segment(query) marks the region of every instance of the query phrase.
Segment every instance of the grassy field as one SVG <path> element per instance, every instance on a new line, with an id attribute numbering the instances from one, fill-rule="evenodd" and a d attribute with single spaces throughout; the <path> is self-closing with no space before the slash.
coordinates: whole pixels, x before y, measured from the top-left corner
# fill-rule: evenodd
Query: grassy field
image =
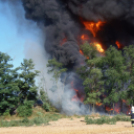
<path id="1" fill-rule="evenodd" d="M 113 116 L 101 116 L 98 114 L 94 114 L 87 116 L 79 116 L 75 115 L 73 116 L 69 116 L 62 114 L 61 114 L 57 112 L 46 112 L 40 107 L 35 107 L 37 108 L 33 108 L 33 112 L 32 116 L 23 118 L 16 115 L 10 116 L 5 117 L 3 116 L 0 117 L 0 127 L 8 127 L 25 126 L 32 126 L 37 125 L 35 126 L 44 125 L 49 125 L 49 122 L 52 121 L 56 121 L 63 118 L 68 118 L 72 120 L 75 118 L 79 118 L 83 117 L 86 119 L 84 120 L 87 125 L 94 124 L 99 124 L 97 125 L 106 124 L 116 124 L 116 122 L 121 121 L 129 121 L 130 123 L 130 117 L 129 117 L 125 115 L 118 115 L 111 117 Z"/>

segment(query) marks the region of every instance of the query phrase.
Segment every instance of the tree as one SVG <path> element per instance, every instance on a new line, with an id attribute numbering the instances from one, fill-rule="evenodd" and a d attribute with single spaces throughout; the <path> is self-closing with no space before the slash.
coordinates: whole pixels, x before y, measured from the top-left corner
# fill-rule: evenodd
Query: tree
<path id="1" fill-rule="evenodd" d="M 67 69 L 63 67 L 63 64 L 59 62 L 54 58 L 55 59 L 48 60 L 47 68 L 48 67 L 49 68 L 48 73 L 53 73 L 53 77 L 55 78 L 57 85 L 57 90 L 58 88 L 58 80 L 62 73 L 66 72 L 67 70 Z M 64 79 L 66 80 L 66 75 Z M 64 87 L 63 85 L 63 89 L 64 91 Z"/>
<path id="2" fill-rule="evenodd" d="M 129 78 L 129 85 L 126 92 L 126 97 L 128 104 L 129 104 L 133 105 L 134 103 L 134 46 L 132 45 L 128 46 L 130 47 L 125 47 L 124 50 L 125 61 L 127 68 L 127 72 L 128 72 L 130 77 Z"/>
<path id="3" fill-rule="evenodd" d="M 2 114 L 6 111 L 7 111 L 11 112 L 16 106 L 18 102 L 17 92 L 19 91 L 18 85 L 16 81 L 18 75 L 17 73 L 17 69 L 12 69 L 13 67 L 13 65 L 9 63 L 11 60 L 12 62 L 12 60 L 9 55 L 8 55 L 4 53 L 0 52 L 0 113 L 2 113 Z"/>
<path id="4" fill-rule="evenodd" d="M 82 50 L 85 57 L 86 57 L 85 62 L 86 64 L 78 69 L 78 72 L 83 79 L 84 81 L 83 83 L 86 95 L 85 100 L 85 104 L 90 104 L 92 105 L 93 113 L 94 111 L 95 105 L 96 103 L 100 103 L 101 101 L 100 96 L 102 95 L 103 91 L 103 83 L 104 83 L 102 79 L 102 74 L 101 69 L 99 69 L 97 65 L 101 57 L 97 57 L 97 52 L 98 54 L 96 46 L 94 44 L 90 44 L 90 45 L 86 42 L 81 46 L 81 50 Z"/>
<path id="5" fill-rule="evenodd" d="M 19 95 L 20 103 L 23 104 L 24 100 L 35 100 L 37 95 L 37 87 L 35 85 L 35 77 L 38 76 L 39 72 L 40 71 L 34 70 L 34 65 L 32 59 L 26 60 L 28 59 L 24 59 L 23 62 L 23 64 L 22 62 L 20 68 L 22 71 L 19 75 L 19 79 L 18 84 L 19 82 L 18 88 L 19 86 L 20 91 Z"/>
<path id="6" fill-rule="evenodd" d="M 59 62 L 54 58 L 50 60 L 48 60 L 47 68 L 48 66 L 49 68 L 48 73 L 53 73 L 53 76 L 55 79 L 57 83 L 59 77 L 60 77 L 62 73 L 67 71 L 67 69 L 65 68 L 63 68 L 63 64 Z"/>
<path id="7" fill-rule="evenodd" d="M 109 104 L 111 107 L 113 104 L 113 115 L 114 113 L 114 103 L 118 102 L 121 97 L 121 93 L 123 93 L 122 89 L 125 83 L 126 80 L 127 82 L 128 74 L 125 70 L 126 70 L 126 67 L 124 63 L 124 57 L 122 56 L 122 52 L 117 50 L 115 47 L 110 46 L 105 53 L 105 57 L 102 58 L 100 62 L 101 67 L 103 71 L 104 77 L 103 76 L 105 83 L 105 87 L 107 96 L 104 100 L 104 103 Z"/>

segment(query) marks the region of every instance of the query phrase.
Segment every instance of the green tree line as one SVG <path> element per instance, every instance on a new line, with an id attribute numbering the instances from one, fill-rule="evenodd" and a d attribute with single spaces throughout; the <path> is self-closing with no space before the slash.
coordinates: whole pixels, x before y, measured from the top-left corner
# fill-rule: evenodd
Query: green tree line
<path id="1" fill-rule="evenodd" d="M 132 45 L 126 47 L 125 46 L 123 50 L 119 50 L 112 46 L 107 49 L 104 54 L 100 56 L 95 45 L 86 42 L 80 46 L 81 51 L 82 50 L 85 57 L 85 64 L 78 68 L 76 72 L 83 80 L 83 84 L 85 92 L 85 96 L 84 103 L 88 104 L 92 107 L 92 111 L 94 111 L 97 103 L 101 104 L 104 106 L 108 105 L 109 107 L 113 109 L 113 114 L 114 112 L 115 103 L 116 103 L 122 100 L 126 100 L 128 105 L 133 105 L 134 99 L 134 46 Z M 39 71 L 35 70 L 33 61 L 30 59 L 24 59 L 18 68 L 13 68 L 13 64 L 10 64 L 12 60 L 10 56 L 4 53 L 0 52 L 0 115 L 7 114 L 12 114 L 13 110 L 17 110 L 19 116 L 30 116 L 32 112 L 33 101 L 34 103 L 39 97 L 44 103 L 43 107 L 46 111 L 50 111 L 51 103 L 50 105 L 49 99 L 46 92 L 44 91 L 44 87 L 41 87 L 39 95 L 38 94 L 38 88 L 35 84 L 35 77 L 39 75 Z M 54 59 L 49 59 L 47 65 L 48 69 L 48 73 L 53 73 L 54 78 L 57 83 L 57 90 L 58 88 L 58 78 L 62 76 L 60 75 L 68 70 L 64 67 L 62 63 L 60 63 Z M 65 75 L 63 79 L 63 94 L 64 92 L 64 86 L 66 79 L 67 75 Z M 58 100 L 61 107 L 62 110 L 62 105 L 60 102 L 62 102 L 62 96 L 59 96 Z"/>
<path id="2" fill-rule="evenodd" d="M 85 62 L 86 64 L 78 69 L 77 71 L 83 80 L 84 89 L 86 94 L 86 96 L 84 102 L 86 104 L 90 104 L 92 107 L 93 112 L 97 103 L 101 103 L 103 105 L 107 105 L 111 108 L 113 109 L 113 114 L 114 112 L 114 104 L 124 99 L 125 100 L 127 101 L 127 105 L 133 105 L 134 99 L 134 49 L 134 45 L 131 45 L 126 47 L 125 46 L 123 50 L 117 50 L 115 47 L 111 46 L 106 50 L 104 54 L 100 56 L 95 45 L 93 44 L 88 44 L 86 41 L 81 47 L 80 49 L 82 50 L 85 57 Z"/>

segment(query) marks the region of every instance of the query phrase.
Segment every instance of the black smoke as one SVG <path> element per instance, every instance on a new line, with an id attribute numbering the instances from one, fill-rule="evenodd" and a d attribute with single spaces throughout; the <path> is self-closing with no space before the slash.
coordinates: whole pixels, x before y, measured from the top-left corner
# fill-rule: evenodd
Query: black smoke
<path id="1" fill-rule="evenodd" d="M 39 23 L 43 23 L 45 28 L 46 34 L 46 38 L 45 47 L 46 51 L 52 55 L 52 57 L 56 57 L 59 61 L 69 66 L 74 64 L 77 65 L 81 63 L 83 59 L 79 52 L 79 46 L 81 43 L 79 40 L 80 35 L 86 32 L 90 38 L 94 38 L 91 32 L 85 29 L 84 25 L 82 24 L 81 20 L 96 22 L 100 21 L 107 22 L 100 28 L 103 30 L 98 31 L 97 36 L 96 34 L 96 39 L 103 44 L 104 49 L 108 48 L 109 45 L 114 45 L 117 40 L 125 46 L 130 44 L 134 42 L 134 5 L 134 0 L 22 0 L 23 5 L 25 10 L 25 15 L 27 19 L 33 20 Z M 65 38 L 66 40 L 64 43 L 60 44 Z"/>

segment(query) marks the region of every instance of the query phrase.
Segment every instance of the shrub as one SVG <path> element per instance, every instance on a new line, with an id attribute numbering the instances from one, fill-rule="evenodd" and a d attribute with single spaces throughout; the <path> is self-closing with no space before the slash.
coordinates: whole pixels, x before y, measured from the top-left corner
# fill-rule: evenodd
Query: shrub
<path id="1" fill-rule="evenodd" d="M 51 107 L 49 103 L 47 103 L 47 102 L 43 104 L 43 108 L 46 112 L 50 112 L 51 111 Z"/>
<path id="2" fill-rule="evenodd" d="M 23 117 L 27 117 L 32 115 L 32 102 L 28 101 L 27 101 L 25 102 L 24 103 L 24 104 L 19 106 L 17 109 L 18 116 Z"/>
<path id="3" fill-rule="evenodd" d="M 114 117 L 116 121 L 131 121 L 130 117 L 126 117 L 125 115 L 117 115 L 113 117 L 113 119 Z"/>
<path id="4" fill-rule="evenodd" d="M 115 118 L 105 117 L 101 117 L 97 119 L 90 118 L 89 119 L 87 115 L 85 118 L 86 124 L 100 124 L 98 125 L 105 124 L 115 124 L 116 123 L 116 119 Z"/>
<path id="5" fill-rule="evenodd" d="M 8 108 L 3 114 L 3 116 L 10 116 L 10 110 Z"/>
<path id="6" fill-rule="evenodd" d="M 29 120 L 26 116 L 22 121 L 22 123 L 27 124 L 25 123 L 29 123 Z"/>

